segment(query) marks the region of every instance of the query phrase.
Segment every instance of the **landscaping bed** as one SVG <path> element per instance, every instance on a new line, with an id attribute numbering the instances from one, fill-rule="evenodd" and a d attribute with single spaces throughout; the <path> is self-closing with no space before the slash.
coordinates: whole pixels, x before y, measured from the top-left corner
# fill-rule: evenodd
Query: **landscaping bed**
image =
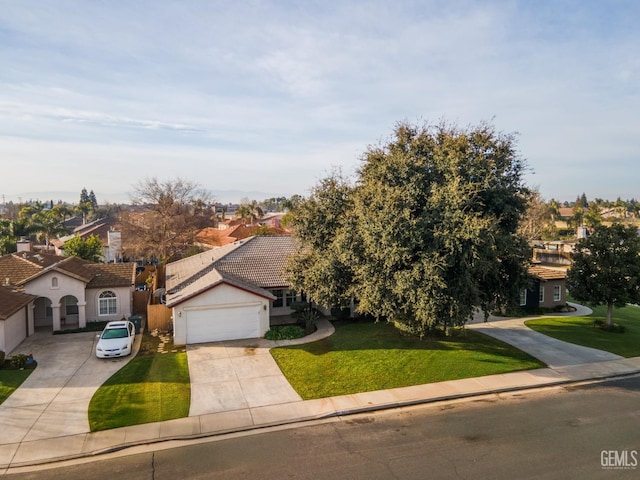
<path id="1" fill-rule="evenodd" d="M 516 348 L 477 332 L 456 330 L 452 337 L 429 338 L 421 339 L 405 336 L 390 324 L 365 321 L 335 321 L 336 331 L 331 337 L 304 345 L 273 348 L 271 353 L 289 382 L 304 400 L 393 388 L 537 368 L 545 366 L 541 362 Z"/>

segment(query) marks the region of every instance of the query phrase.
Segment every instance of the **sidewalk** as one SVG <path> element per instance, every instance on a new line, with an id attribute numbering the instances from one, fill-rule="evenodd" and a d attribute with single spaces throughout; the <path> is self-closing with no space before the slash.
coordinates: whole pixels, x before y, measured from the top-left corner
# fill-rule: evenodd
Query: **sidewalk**
<path id="1" fill-rule="evenodd" d="M 91 456 L 132 446 L 171 440 L 190 439 L 253 429 L 411 405 L 547 386 L 640 373 L 640 357 L 574 365 L 568 365 L 414 386 L 388 390 L 361 393 L 315 400 L 299 401 L 192 416 L 175 420 L 120 428 L 104 431 L 0 445 L 0 474 L 6 473 L 8 468 L 41 464 L 50 462 Z"/>

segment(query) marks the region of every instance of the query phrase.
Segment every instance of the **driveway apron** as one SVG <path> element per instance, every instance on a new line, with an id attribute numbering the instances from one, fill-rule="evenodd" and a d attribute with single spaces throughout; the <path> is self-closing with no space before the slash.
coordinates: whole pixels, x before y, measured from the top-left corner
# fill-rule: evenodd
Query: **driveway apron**
<path id="1" fill-rule="evenodd" d="M 57 437 L 89 432 L 88 413 L 89 402 L 99 386 L 130 360 L 131 356 L 120 359 L 99 360 L 95 356 L 95 345 L 98 333 L 94 332 L 54 335 L 49 332 L 37 332 L 19 345 L 12 353 L 32 354 L 38 365 L 36 369 L 27 379 L 0 407 L 0 423 L 2 430 L 0 437 L 0 444 L 6 444 Z"/>
<path id="2" fill-rule="evenodd" d="M 250 339 L 192 345 L 187 346 L 188 361 L 191 384 L 191 399 L 189 416 L 223 412 L 298 401 L 302 399 L 289 384 L 269 352 L 270 342 L 260 339 Z"/>

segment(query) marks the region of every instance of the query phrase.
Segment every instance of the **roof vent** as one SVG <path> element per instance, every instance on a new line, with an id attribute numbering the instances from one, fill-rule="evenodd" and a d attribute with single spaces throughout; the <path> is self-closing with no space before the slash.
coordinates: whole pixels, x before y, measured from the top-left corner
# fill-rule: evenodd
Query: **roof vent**
<path id="1" fill-rule="evenodd" d="M 5 286 L 9 286 L 10 284 L 10 278 L 8 277 L 5 278 L 5 282 L 4 284 Z"/>

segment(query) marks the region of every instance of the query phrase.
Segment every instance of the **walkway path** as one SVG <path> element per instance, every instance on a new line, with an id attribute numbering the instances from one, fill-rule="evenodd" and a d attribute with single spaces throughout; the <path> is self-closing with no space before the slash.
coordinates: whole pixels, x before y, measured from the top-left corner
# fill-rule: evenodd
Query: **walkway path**
<path id="1" fill-rule="evenodd" d="M 506 319 L 499 317 L 490 317 L 486 323 L 478 317 L 466 327 L 493 337 L 510 344 L 526 352 L 542 361 L 552 368 L 571 365 L 575 365 L 623 359 L 619 355 L 592 348 L 577 345 L 558 340 L 537 332 L 525 326 L 525 322 L 532 319 L 530 317 Z M 576 308 L 576 312 L 559 313 L 558 316 L 579 316 L 588 315 L 593 312 L 586 307 L 574 304 L 569 304 Z"/>

